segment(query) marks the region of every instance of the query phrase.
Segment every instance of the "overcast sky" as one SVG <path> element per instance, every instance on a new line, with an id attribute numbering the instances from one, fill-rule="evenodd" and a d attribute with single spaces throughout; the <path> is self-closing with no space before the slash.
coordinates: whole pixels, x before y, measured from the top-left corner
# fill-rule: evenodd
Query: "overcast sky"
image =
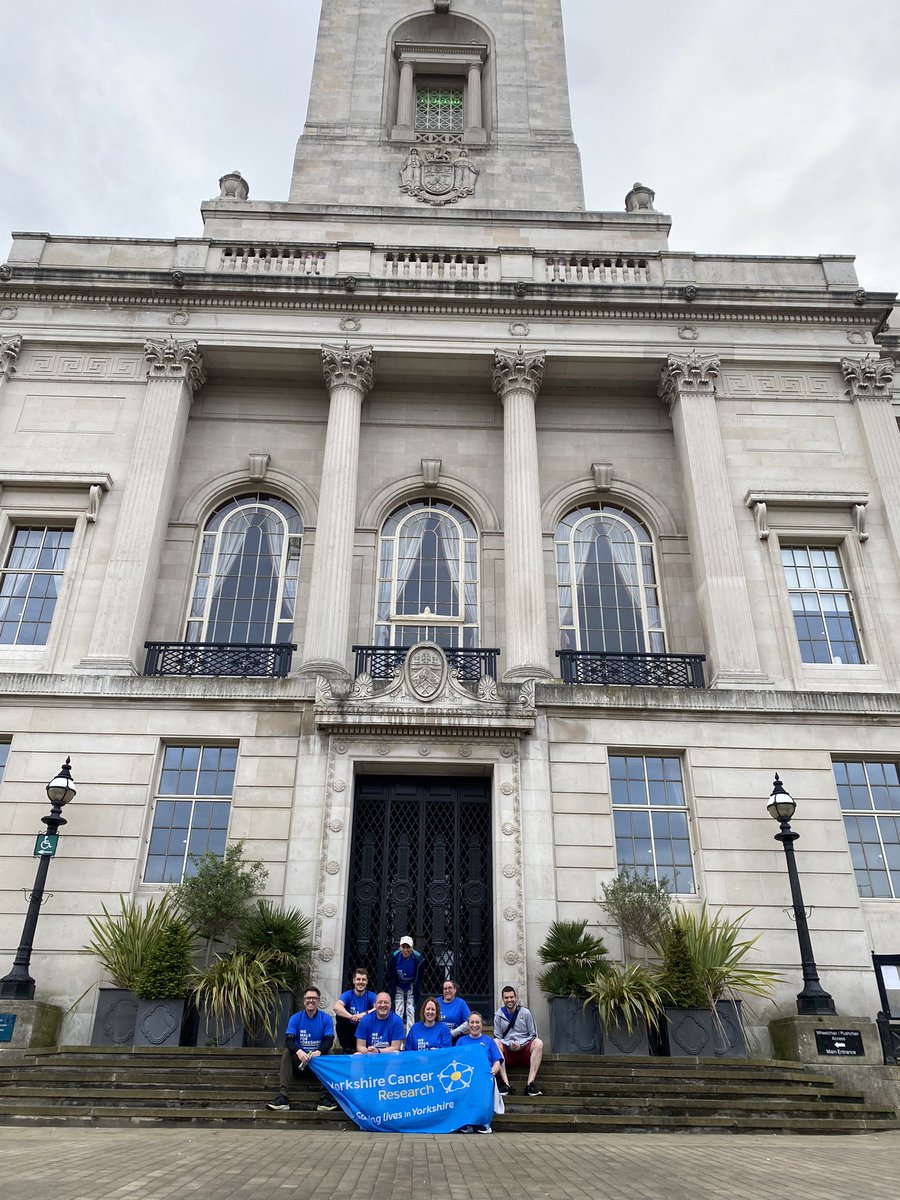
<path id="1" fill-rule="evenodd" d="M 861 282 L 870 291 L 900 291 L 900 0 L 599 0 L 564 0 L 575 135 L 582 151 L 588 209 L 623 209 L 626 190 L 638 179 L 656 189 L 656 206 L 674 218 L 671 248 L 712 253 L 771 254 L 854 253 Z M 4 6 L 0 141 L 0 262 L 4 258 L 10 230 L 165 238 L 200 235 L 199 203 L 218 193 L 218 176 L 237 167 L 250 182 L 252 199 L 286 200 L 295 143 L 304 119 L 319 0 L 160 0 L 151 4 L 112 0 L 33 0 Z M 479 7 L 474 0 L 454 0 L 460 10 Z"/>

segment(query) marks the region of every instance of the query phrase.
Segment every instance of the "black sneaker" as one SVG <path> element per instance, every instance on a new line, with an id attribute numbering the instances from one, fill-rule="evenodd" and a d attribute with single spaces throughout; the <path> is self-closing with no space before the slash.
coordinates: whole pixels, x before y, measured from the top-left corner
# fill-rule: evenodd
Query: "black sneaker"
<path id="1" fill-rule="evenodd" d="M 337 1111 L 339 1107 L 338 1104 L 332 1101 L 328 1101 L 317 1104 L 316 1111 L 321 1112 L 328 1112 Z"/>
<path id="2" fill-rule="evenodd" d="M 537 1097 L 542 1095 L 542 1091 L 537 1086 L 535 1082 L 531 1082 L 526 1085 L 524 1094 L 527 1096 Z"/>
<path id="3" fill-rule="evenodd" d="M 498 1083 L 498 1091 L 501 1096 L 506 1096 L 512 1093 L 512 1089 L 509 1085 L 504 1083 L 502 1081 Z"/>
<path id="4" fill-rule="evenodd" d="M 282 1112 L 291 1110 L 288 1096 L 282 1094 L 278 1094 L 273 1101 L 266 1105 L 267 1109 L 273 1111 Z"/>
<path id="5" fill-rule="evenodd" d="M 490 1125 L 477 1125 L 473 1127 L 474 1133 L 479 1134 L 492 1134 L 492 1129 Z"/>

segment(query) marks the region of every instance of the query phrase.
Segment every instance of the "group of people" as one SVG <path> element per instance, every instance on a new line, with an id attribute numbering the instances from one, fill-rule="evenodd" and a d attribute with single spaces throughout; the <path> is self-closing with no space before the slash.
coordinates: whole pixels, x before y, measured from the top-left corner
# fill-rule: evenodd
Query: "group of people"
<path id="1" fill-rule="evenodd" d="M 452 979 L 443 981 L 440 997 L 421 998 L 424 959 L 405 935 L 387 963 L 387 990 L 377 993 L 370 990 L 368 972 L 360 966 L 353 971 L 352 986 L 334 1003 L 333 1016 L 319 1008 L 321 994 L 318 988 L 310 985 L 303 995 L 303 1009 L 289 1019 L 280 1069 L 280 1092 L 267 1107 L 274 1111 L 289 1111 L 292 1081 L 301 1077 L 311 1058 L 331 1052 L 336 1036 L 344 1053 L 369 1054 L 450 1048 L 463 1037 L 483 1046 L 500 1096 L 513 1092 L 507 1072 L 508 1065 L 527 1070 L 525 1095 L 541 1096 L 536 1080 L 544 1049 L 530 1010 L 519 1004 L 515 989 L 508 985 L 501 993 L 502 1004 L 493 1018 L 493 1037 L 485 1034 L 482 1014 L 471 1012 Z M 339 1106 L 324 1089 L 316 1102 L 318 1111 L 335 1111 Z M 490 1125 L 465 1127 L 466 1131 L 491 1133 Z"/>

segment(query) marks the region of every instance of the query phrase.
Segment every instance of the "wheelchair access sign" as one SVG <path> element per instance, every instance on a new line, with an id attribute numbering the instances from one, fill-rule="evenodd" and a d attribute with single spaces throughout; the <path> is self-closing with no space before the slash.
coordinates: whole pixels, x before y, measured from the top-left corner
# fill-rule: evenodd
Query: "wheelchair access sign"
<path id="1" fill-rule="evenodd" d="M 52 857 L 56 854 L 59 837 L 59 834 L 53 834 L 45 833 L 43 834 L 38 834 L 36 838 L 33 852 L 33 856 L 45 856 Z"/>

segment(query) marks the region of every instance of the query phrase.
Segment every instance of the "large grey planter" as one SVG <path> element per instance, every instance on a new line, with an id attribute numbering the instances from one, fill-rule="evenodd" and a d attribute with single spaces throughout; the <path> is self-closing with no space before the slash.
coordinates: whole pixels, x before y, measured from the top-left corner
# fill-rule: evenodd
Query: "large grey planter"
<path id="1" fill-rule="evenodd" d="M 552 1053 L 569 1054 L 599 1054 L 601 1050 L 600 1026 L 596 1010 L 592 1005 L 585 1009 L 582 1001 L 564 997 L 550 997 L 548 1001 L 550 1014 L 549 1022 L 551 1049 Z"/>
<path id="2" fill-rule="evenodd" d="M 197 1047 L 204 1047 L 213 1046 L 221 1048 L 232 1048 L 244 1046 L 245 1028 L 243 1021 L 226 1018 L 224 1022 L 216 1022 L 204 1008 L 200 1008 L 199 1013 L 199 1021 L 196 1041 Z"/>
<path id="3" fill-rule="evenodd" d="M 294 994 L 289 991 L 279 991 L 279 997 L 278 1012 L 275 1019 L 275 1036 L 263 1034 L 252 1037 L 248 1044 L 255 1046 L 264 1047 L 283 1046 L 285 1033 L 288 1021 L 296 1009 Z"/>
<path id="4" fill-rule="evenodd" d="M 740 1001 L 719 1001 L 716 1005 L 717 1020 L 713 1018 L 712 1010 L 705 1008 L 665 1008 L 666 1021 L 663 1030 L 669 1057 L 692 1057 L 747 1058 L 747 1051 L 740 1020 Z"/>
<path id="5" fill-rule="evenodd" d="M 100 988 L 91 1037 L 91 1045 L 105 1045 L 130 1046 L 134 1043 L 135 1031 L 139 1002 L 131 990 L 120 988 Z"/>
<path id="6" fill-rule="evenodd" d="M 601 1053 L 606 1056 L 646 1056 L 650 1054 L 648 1029 L 645 1020 L 633 1022 L 631 1034 L 623 1021 L 609 1025 L 601 1022 L 602 1044 Z"/>
<path id="7" fill-rule="evenodd" d="M 178 1046 L 180 1043 L 185 1004 L 184 998 L 179 999 L 143 1000 L 139 1001 L 135 1031 L 134 1046 Z"/>

